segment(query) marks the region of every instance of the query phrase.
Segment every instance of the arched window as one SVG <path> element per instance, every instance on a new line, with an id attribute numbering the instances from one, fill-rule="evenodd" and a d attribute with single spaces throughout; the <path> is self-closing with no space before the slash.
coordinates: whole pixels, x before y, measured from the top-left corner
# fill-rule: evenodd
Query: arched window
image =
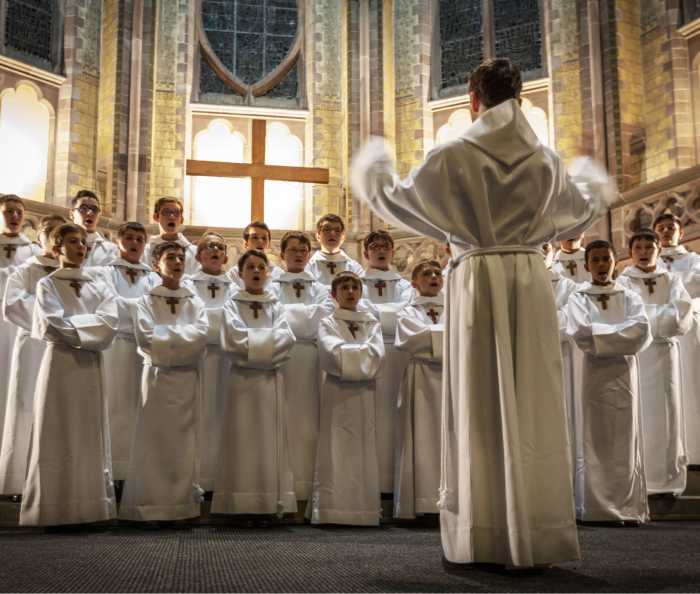
<path id="1" fill-rule="evenodd" d="M 521 67 L 525 81 L 546 77 L 546 62 L 544 52 L 541 0 L 436 0 L 439 18 L 433 32 L 438 38 L 434 46 L 440 49 L 433 62 L 432 73 L 434 99 L 465 93 L 469 75 L 485 57 L 509 57 Z"/>

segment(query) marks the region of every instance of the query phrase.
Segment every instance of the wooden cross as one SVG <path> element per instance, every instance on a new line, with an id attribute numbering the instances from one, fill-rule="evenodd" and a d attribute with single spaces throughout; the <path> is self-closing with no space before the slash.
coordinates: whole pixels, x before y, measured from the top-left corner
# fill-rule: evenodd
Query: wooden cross
<path id="1" fill-rule="evenodd" d="M 17 249 L 17 245 L 7 244 L 3 246 L 5 253 L 6 258 L 11 258 L 13 254 Z"/>
<path id="2" fill-rule="evenodd" d="M 358 329 L 359 331 L 359 326 L 353 321 L 351 321 L 347 323 L 348 329 L 351 333 L 354 340 L 356 337 L 356 333 Z"/>
<path id="3" fill-rule="evenodd" d="M 335 275 L 335 270 L 338 266 L 336 262 L 331 261 L 327 261 L 326 263 L 326 267 L 330 270 L 331 275 Z"/>
<path id="4" fill-rule="evenodd" d="M 380 279 L 374 285 L 374 286 L 378 291 L 379 298 L 383 296 L 383 289 L 385 289 L 387 285 L 385 281 Z"/>
<path id="5" fill-rule="evenodd" d="M 440 313 L 431 307 L 426 313 L 431 319 L 433 323 L 433 324 L 437 324 L 439 317 Z"/>
<path id="6" fill-rule="evenodd" d="M 651 278 L 646 278 L 642 280 L 647 287 L 650 295 L 655 293 L 654 292 L 654 286 L 657 284 L 655 279 Z"/>
<path id="7" fill-rule="evenodd" d="M 235 163 L 187 159 L 186 174 L 192 176 L 219 177 L 252 177 L 251 220 L 264 220 L 264 180 L 271 180 L 327 184 L 329 183 L 329 169 L 319 168 L 265 165 L 266 137 L 266 120 L 254 119 L 252 123 L 252 163 Z"/>
<path id="8" fill-rule="evenodd" d="M 260 302 L 254 301 L 248 303 L 249 307 L 253 310 L 255 320 L 259 318 L 258 312 L 262 310 L 263 308 L 262 304 Z"/>
<path id="9" fill-rule="evenodd" d="M 217 293 L 220 288 L 220 287 L 217 283 L 211 282 L 207 287 L 207 288 L 210 292 L 211 298 L 215 300 Z"/>
<path id="10" fill-rule="evenodd" d="M 569 260 L 565 266 L 569 272 L 569 274 L 573 277 L 575 277 L 577 269 L 577 265 L 576 261 L 572 260 Z"/>
<path id="11" fill-rule="evenodd" d="M 170 308 L 171 314 L 175 315 L 177 310 L 176 311 L 176 307 L 179 303 L 179 298 L 175 297 L 169 297 L 165 299 L 166 303 L 166 304 L 170 306 Z"/>
<path id="12" fill-rule="evenodd" d="M 139 273 L 137 269 L 126 267 L 125 267 L 124 271 L 127 276 L 129 277 L 129 281 L 131 285 L 135 284 L 136 280 L 137 277 Z"/>
<path id="13" fill-rule="evenodd" d="M 608 309 L 607 301 L 608 302 L 610 298 L 610 294 L 599 294 L 595 297 L 599 303 L 601 303 L 603 311 Z"/>
<path id="14" fill-rule="evenodd" d="M 293 282 L 292 287 L 296 293 L 296 297 L 299 298 L 301 297 L 301 292 L 305 289 L 305 285 L 302 281 L 297 280 Z"/>
<path id="15" fill-rule="evenodd" d="M 81 288 L 81 284 L 78 280 L 74 280 L 70 282 L 70 286 L 74 291 L 76 295 L 76 297 L 80 298 Z"/>

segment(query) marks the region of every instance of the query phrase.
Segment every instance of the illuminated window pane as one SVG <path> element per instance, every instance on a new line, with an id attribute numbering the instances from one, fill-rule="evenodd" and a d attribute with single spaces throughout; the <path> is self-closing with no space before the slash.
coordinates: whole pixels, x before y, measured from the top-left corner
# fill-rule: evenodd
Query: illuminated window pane
<path id="1" fill-rule="evenodd" d="M 522 106 L 523 113 L 542 144 L 550 147 L 548 118 L 546 112 L 540 108 L 535 106 L 527 99 L 523 98 Z"/>
<path id="2" fill-rule="evenodd" d="M 250 178 L 222 178 L 194 177 L 192 187 L 192 224 L 196 225 L 226 227 L 243 227 L 250 222 L 251 214 L 250 206 L 251 182 Z M 195 159 L 202 160 L 233 162 L 244 162 L 245 138 L 239 133 L 233 131 L 230 124 L 224 120 L 213 120 L 205 131 L 199 133 L 195 136 L 193 155 Z"/>
<path id="3" fill-rule="evenodd" d="M 298 229 L 301 225 L 301 217 L 303 198 L 303 191 L 302 184 L 297 182 L 265 181 L 265 221 L 270 227 L 278 229 Z M 303 146 L 301 140 L 292 134 L 287 126 L 280 122 L 269 122 L 267 127 L 266 146 L 266 164 L 273 165 L 299 166 L 303 165 Z"/>
<path id="4" fill-rule="evenodd" d="M 16 89 L 9 89 L 0 94 L 0 193 L 13 193 L 28 199 L 45 201 L 47 168 L 49 151 L 50 117 L 49 109 L 43 102 L 39 91 L 29 84 L 19 84 Z"/>
<path id="5" fill-rule="evenodd" d="M 472 122 L 470 112 L 466 109 L 458 109 L 451 114 L 447 123 L 440 127 L 436 135 L 436 145 L 439 145 L 455 139 L 465 132 Z"/>

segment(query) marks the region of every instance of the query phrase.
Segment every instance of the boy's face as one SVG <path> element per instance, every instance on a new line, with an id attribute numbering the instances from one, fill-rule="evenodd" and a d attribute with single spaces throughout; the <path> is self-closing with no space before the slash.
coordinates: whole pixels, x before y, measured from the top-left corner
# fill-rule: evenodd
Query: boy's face
<path id="1" fill-rule="evenodd" d="M 156 271 L 160 274 L 162 278 L 174 282 L 179 283 L 184 273 L 185 267 L 185 254 L 183 250 L 173 249 L 166 250 L 154 264 Z"/>
<path id="2" fill-rule="evenodd" d="M 281 254 L 286 267 L 286 271 L 295 273 L 303 271 L 310 258 L 310 250 L 309 246 L 303 243 L 299 239 L 293 238 L 287 242 L 284 252 Z"/>
<path id="3" fill-rule="evenodd" d="M 605 246 L 600 248 L 595 248 L 589 251 L 585 266 L 586 269 L 591 275 L 593 282 L 597 284 L 606 284 L 611 282 L 615 266 L 615 261 L 614 256 L 610 249 Z"/>
<path id="4" fill-rule="evenodd" d="M 97 230 L 97 226 L 100 216 L 100 207 L 99 203 L 95 198 L 89 197 L 81 197 L 71 212 L 73 222 L 82 227 L 89 233 L 93 233 Z"/>
<path id="5" fill-rule="evenodd" d="M 226 244 L 219 238 L 215 236 L 207 236 L 205 245 L 196 256 L 197 261 L 201 263 L 202 269 L 205 273 L 217 275 L 221 273 L 223 267 L 228 261 Z"/>
<path id="6" fill-rule="evenodd" d="M 381 270 L 388 270 L 394 255 L 394 249 L 390 242 L 384 239 L 378 239 L 369 244 L 364 253 L 365 258 L 367 259 L 370 267 Z"/>
<path id="7" fill-rule="evenodd" d="M 12 236 L 18 235 L 21 231 L 23 222 L 24 222 L 25 213 L 23 205 L 14 201 L 9 200 L 2 205 L 3 225 L 4 225 L 3 232 L 5 235 Z"/>
<path id="8" fill-rule="evenodd" d="M 159 211 L 153 215 L 154 221 L 158 223 L 162 235 L 163 234 L 176 234 L 180 226 L 184 221 L 182 210 L 177 202 L 164 202 L 161 206 Z"/>
<path id="9" fill-rule="evenodd" d="M 362 294 L 362 286 L 360 282 L 354 279 L 348 279 L 340 282 L 332 293 L 333 298 L 337 301 L 338 305 L 343 309 L 356 311 L 360 299 Z"/>
<path id="10" fill-rule="evenodd" d="M 252 294 L 260 294 L 264 291 L 264 286 L 268 276 L 268 269 L 267 264 L 263 259 L 256 256 L 252 256 L 246 259 L 243 268 L 239 273 L 244 284 L 246 291 Z"/>
<path id="11" fill-rule="evenodd" d="M 325 221 L 322 224 L 316 234 L 316 239 L 320 244 L 324 252 L 333 253 L 339 250 L 343 243 L 345 238 L 345 233 L 341 225 L 336 222 Z"/>
<path id="12" fill-rule="evenodd" d="M 580 250 L 582 246 L 584 236 L 583 234 L 573 239 L 560 240 L 560 247 L 566 252 L 574 252 Z"/>
<path id="13" fill-rule="evenodd" d="M 541 248 L 543 253 L 543 255 L 546 268 L 551 268 L 553 261 L 554 252 L 551 243 L 544 243 Z"/>
<path id="14" fill-rule="evenodd" d="M 143 254 L 145 248 L 146 242 L 145 234 L 139 231 L 127 229 L 123 235 L 119 237 L 117 241 L 120 252 L 120 257 L 129 262 L 135 264 L 139 262 Z"/>
<path id="15" fill-rule="evenodd" d="M 78 232 L 70 232 L 64 236 L 62 245 L 53 247 L 54 256 L 58 258 L 61 266 L 64 267 L 78 268 L 82 266 L 88 253 L 87 242 L 83 235 Z"/>
<path id="16" fill-rule="evenodd" d="M 654 228 L 654 230 L 658 237 L 662 247 L 677 247 L 683 235 L 683 231 L 678 223 L 672 219 L 661 219 Z"/>
<path id="17" fill-rule="evenodd" d="M 442 275 L 442 271 L 438 268 L 433 266 L 428 266 L 420 271 L 416 277 L 412 282 L 412 286 L 416 289 L 420 296 L 429 297 L 433 297 L 437 296 L 443 287 L 444 280 Z"/>
<path id="18" fill-rule="evenodd" d="M 258 227 L 250 227 L 247 232 L 248 236 L 247 240 L 245 242 L 245 250 L 252 249 L 265 252 L 268 249 L 270 241 L 269 233 L 266 229 Z"/>
<path id="19" fill-rule="evenodd" d="M 658 254 L 658 247 L 656 243 L 650 240 L 642 239 L 636 239 L 631 247 L 630 252 L 634 265 L 644 270 L 651 270 L 655 268 Z"/>

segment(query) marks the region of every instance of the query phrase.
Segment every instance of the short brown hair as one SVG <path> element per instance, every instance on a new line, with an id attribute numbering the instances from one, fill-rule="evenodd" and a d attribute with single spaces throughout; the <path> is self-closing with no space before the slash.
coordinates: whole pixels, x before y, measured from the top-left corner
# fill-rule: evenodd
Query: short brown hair
<path id="1" fill-rule="evenodd" d="M 633 234 L 630 238 L 628 242 L 628 249 L 631 250 L 635 241 L 645 240 L 654 242 L 658 247 L 659 241 L 658 237 L 653 230 L 649 229 L 642 229 L 637 232 Z"/>
<path id="2" fill-rule="evenodd" d="M 442 274 L 442 268 L 440 264 L 437 260 L 425 259 L 418 262 L 414 267 L 412 271 L 411 277 L 412 281 L 416 281 L 415 280 L 421 272 L 427 268 L 433 268 L 437 269 Z"/>
<path id="3" fill-rule="evenodd" d="M 265 230 L 267 234 L 268 238 L 268 242 L 271 241 L 271 234 L 270 230 L 268 226 L 265 222 L 261 221 L 253 221 L 246 226 L 244 230 L 243 235 L 244 241 L 248 241 L 250 234 L 250 229 L 255 228 L 260 228 Z"/>
<path id="4" fill-rule="evenodd" d="M 134 221 L 127 221 L 119 226 L 117 233 L 117 237 L 120 238 L 124 236 L 127 231 L 131 231 L 143 234 L 146 239 L 147 233 L 145 227 L 141 223 Z"/>
<path id="5" fill-rule="evenodd" d="M 57 227 L 67 222 L 63 216 L 56 214 L 52 214 L 44 216 L 40 219 L 39 224 L 38 233 L 45 233 L 50 236 L 51 232 Z"/>
<path id="6" fill-rule="evenodd" d="M 186 251 L 184 247 L 178 243 L 169 241 L 165 241 L 155 245 L 151 253 L 151 262 L 154 263 L 159 261 L 165 252 L 173 250 L 180 251 L 186 256 Z"/>
<path id="7" fill-rule="evenodd" d="M 349 280 L 356 282 L 358 286 L 362 287 L 362 281 L 360 277 L 356 274 L 350 271 L 344 271 L 337 274 L 332 281 L 331 286 L 331 291 L 333 295 L 336 291 L 338 286 L 343 282 Z"/>
<path id="8" fill-rule="evenodd" d="M 666 209 L 658 216 L 654 219 L 653 223 L 652 228 L 654 228 L 662 221 L 666 220 L 670 220 L 677 224 L 682 229 L 682 223 L 681 219 L 670 210 Z"/>
<path id="9" fill-rule="evenodd" d="M 594 240 L 587 245 L 585 249 L 585 255 L 584 260 L 587 265 L 588 263 L 589 255 L 592 250 L 597 249 L 608 249 L 612 256 L 613 260 L 615 260 L 615 252 L 611 243 L 605 240 Z"/>
<path id="10" fill-rule="evenodd" d="M 522 89 L 522 80 L 520 70 L 517 65 L 507 58 L 485 59 L 472 73 L 469 79 L 469 91 L 475 93 L 479 101 L 487 108 L 491 108 L 510 99 L 518 99 Z"/>
<path id="11" fill-rule="evenodd" d="M 226 243 L 224 237 L 218 233 L 210 231 L 206 231 L 200 238 L 197 243 L 197 249 L 196 254 L 199 256 L 202 251 L 207 247 L 208 243 L 207 238 L 213 236 L 219 238 L 226 247 Z"/>
<path id="12" fill-rule="evenodd" d="M 50 235 L 50 243 L 52 247 L 62 246 L 66 236 L 71 233 L 79 233 L 83 238 L 87 238 L 87 231 L 82 227 L 73 223 L 63 223 L 53 229 Z"/>
<path id="13" fill-rule="evenodd" d="M 80 189 L 71 200 L 71 205 L 74 209 L 79 201 L 84 198 L 91 198 L 97 201 L 98 205 L 101 206 L 101 202 L 96 193 L 90 190 L 86 189 Z"/>
<path id="14" fill-rule="evenodd" d="M 176 203 L 180 209 L 181 213 L 184 213 L 184 208 L 183 204 L 180 199 L 170 196 L 163 196 L 157 200 L 154 206 L 154 210 L 153 214 L 158 215 L 160 211 L 164 204 L 169 203 Z"/>
<path id="15" fill-rule="evenodd" d="M 391 235 L 385 230 L 377 230 L 371 232 L 364 238 L 363 243 L 363 247 L 365 251 L 368 251 L 370 245 L 378 240 L 383 240 L 389 243 L 389 245 L 394 249 L 394 241 Z"/>
<path id="16" fill-rule="evenodd" d="M 14 202 L 19 204 L 24 210 L 24 203 L 23 199 L 18 196 L 14 194 L 5 194 L 0 197 L 0 207 L 8 202 Z"/>
<path id="17" fill-rule="evenodd" d="M 323 223 L 327 222 L 336 223 L 340 225 L 343 232 L 345 231 L 345 226 L 343 220 L 340 216 L 336 214 L 328 213 L 319 218 L 316 224 L 316 231 L 320 232 Z"/>
<path id="18" fill-rule="evenodd" d="M 260 250 L 250 249 L 243 253 L 240 257 L 238 261 L 238 268 L 239 274 L 241 274 L 246 261 L 251 257 L 257 257 L 265 261 L 266 264 L 269 265 L 269 261 L 266 254 Z"/>
<path id="19" fill-rule="evenodd" d="M 284 234 L 281 239 L 281 244 L 280 251 L 283 255 L 290 240 L 297 239 L 301 244 L 306 245 L 311 252 L 311 243 L 309 237 L 305 233 L 298 231 L 291 231 Z"/>

